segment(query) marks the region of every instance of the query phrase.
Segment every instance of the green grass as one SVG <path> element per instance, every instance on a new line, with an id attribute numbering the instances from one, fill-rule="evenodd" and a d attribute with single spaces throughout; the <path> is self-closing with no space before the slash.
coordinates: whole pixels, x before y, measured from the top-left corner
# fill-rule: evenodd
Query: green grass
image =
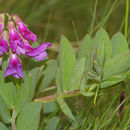
<path id="1" fill-rule="evenodd" d="M 129 8 L 129 0 L 126 0 L 126 11 L 125 22 L 125 26 L 124 33 L 127 40 L 128 28 L 128 20 Z"/>
<path id="2" fill-rule="evenodd" d="M 69 130 L 103 130 L 101 129 L 110 130 L 108 129 L 117 130 L 128 130 L 128 127 L 130 127 L 130 105 L 129 107 L 130 96 L 127 95 L 128 93 L 126 95 L 126 99 L 124 100 L 125 106 L 123 111 L 124 117 L 122 122 L 120 122 L 119 112 L 120 102 L 119 104 L 120 92 L 121 90 L 118 88 L 119 86 L 115 89 L 114 87 L 113 91 L 106 92 L 105 95 L 103 95 L 99 97 L 96 105 L 94 107 L 93 102 L 93 96 L 92 98 L 88 98 L 78 97 L 78 102 L 84 102 L 84 104 L 79 104 L 81 105 L 76 106 L 75 98 L 67 100 L 69 101 L 66 102 L 68 102 L 71 109 L 77 120 L 77 122 L 72 122 L 74 121 L 69 120 L 63 115 L 59 109 L 53 113 L 50 114 L 46 120 L 43 125 L 45 130 L 49 130 L 51 125 L 51 130 L 62 130 L 60 129 Z M 113 95 L 113 92 L 117 94 Z"/>
<path id="3" fill-rule="evenodd" d="M 18 14 L 29 27 L 30 28 L 39 36 L 39 41 L 45 41 L 58 42 L 61 34 L 63 34 L 67 36 L 71 41 L 77 41 L 77 39 L 75 36 L 75 30 L 72 23 L 74 23 L 77 31 L 79 41 L 80 40 L 81 40 L 87 32 L 94 33 L 101 27 L 103 27 L 106 29 L 110 36 L 112 36 L 115 32 L 119 31 L 122 21 L 125 16 L 125 1 L 123 0 L 113 0 L 115 1 L 109 0 L 98 0 L 96 10 L 95 9 L 95 0 L 80 0 L 82 1 L 76 0 L 65 0 L 67 1 L 61 0 L 23 0 L 22 2 L 19 0 L 10 0 L 12 1 L 6 0 L 1 0 L 0 2 L 1 12 L 5 12 Z M 120 31 L 124 32 L 124 28 Z"/>

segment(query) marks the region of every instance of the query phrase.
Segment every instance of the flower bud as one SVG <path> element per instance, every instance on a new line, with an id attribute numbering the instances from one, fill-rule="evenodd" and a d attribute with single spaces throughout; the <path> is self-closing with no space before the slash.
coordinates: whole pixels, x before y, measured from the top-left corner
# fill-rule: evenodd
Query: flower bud
<path id="1" fill-rule="evenodd" d="M 23 37 L 24 39 L 34 41 L 32 42 L 36 42 L 37 38 L 37 36 L 27 28 L 20 18 L 16 15 L 12 15 L 13 17 L 13 19 L 16 25 L 18 30 Z"/>

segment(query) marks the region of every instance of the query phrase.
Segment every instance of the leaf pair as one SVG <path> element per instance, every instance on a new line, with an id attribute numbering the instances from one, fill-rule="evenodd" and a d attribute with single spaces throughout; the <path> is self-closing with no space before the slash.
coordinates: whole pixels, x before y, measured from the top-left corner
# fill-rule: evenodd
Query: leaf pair
<path id="1" fill-rule="evenodd" d="M 82 58 L 78 61 L 77 62 L 76 57 L 73 49 L 69 41 L 63 36 L 61 38 L 60 45 L 59 62 L 59 67 L 57 71 L 56 86 L 57 84 L 57 101 L 60 107 L 67 116 L 73 120 L 75 120 L 75 119 L 70 110 L 68 106 L 63 99 L 62 100 L 61 94 L 65 92 L 76 90 L 76 89 L 80 89 L 80 81 L 84 71 L 85 65 L 85 58 Z M 81 56 L 85 54 L 82 54 L 78 57 L 83 57 Z M 84 51 L 83 53 L 85 53 Z"/>
<path id="2" fill-rule="evenodd" d="M 38 126 L 39 122 L 39 118 L 41 107 L 41 103 L 30 102 L 32 99 L 34 95 L 35 87 L 35 75 L 37 71 L 37 68 L 33 70 L 30 73 L 25 75 L 25 80 L 21 82 L 21 86 L 19 87 L 18 88 L 19 84 L 17 81 L 18 80 L 11 79 L 12 81 L 16 81 L 14 82 L 10 82 L 8 81 L 11 77 L 8 78 L 8 79 L 4 79 L 4 77 L 1 77 L 0 94 L 0 115 L 2 119 L 2 121 L 6 124 L 11 124 L 12 122 L 12 118 L 11 111 L 15 111 L 15 115 L 14 115 L 17 121 L 16 126 L 17 129 L 20 130 L 27 130 L 25 129 L 32 130 L 36 130 Z M 14 84 L 17 84 L 17 91 Z M 6 80 L 7 80 L 6 82 L 8 83 L 5 83 L 5 80 Z M 4 127 L 2 126 L 4 125 L 0 126 L 0 127 Z M 3 73 L 3 72 L 4 71 L 0 72 Z M 24 123 L 24 125 L 21 124 Z M 34 126 L 32 125 L 33 123 L 34 125 Z M 28 116 L 28 120 L 27 118 Z M 35 123 L 34 121 L 35 119 Z M 28 103 L 29 102 L 31 103 Z"/>
<path id="3" fill-rule="evenodd" d="M 42 104 L 37 102 L 33 103 L 35 102 L 31 102 L 29 103 L 28 103 L 24 106 L 19 115 L 17 119 L 16 128 L 18 130 L 37 130 L 38 128 L 40 116 L 41 105 Z M 4 124 L 0 122 L 0 130 L 9 130 Z"/>
<path id="4" fill-rule="evenodd" d="M 80 88 L 80 93 L 85 96 L 92 96 L 96 94 L 95 100 L 95 102 L 97 97 L 98 93 L 101 94 L 101 89 L 103 88 L 107 88 L 116 84 L 122 81 L 125 81 L 126 78 L 129 73 L 128 71 L 130 67 L 130 56 L 129 51 L 128 44 L 124 37 L 121 33 L 118 33 L 113 36 L 111 40 L 110 39 L 108 35 L 105 31 L 106 30 L 101 29 L 96 33 L 95 37 L 91 40 L 90 36 L 86 35 L 82 42 L 77 54 L 77 60 L 70 42 L 63 36 L 62 36 L 60 44 L 59 65 L 57 73 L 56 83 L 57 89 L 57 100 L 61 108 L 66 115 L 74 121 L 74 117 L 71 112 L 69 108 L 65 102 L 62 98 L 62 93 L 75 90 Z"/>
<path id="5" fill-rule="evenodd" d="M 63 92 L 72 91 L 76 89 L 79 89 L 80 87 L 80 80 L 84 71 L 85 63 L 85 58 L 81 58 L 78 62 L 76 59 L 76 57 L 73 49 L 69 41 L 63 36 L 62 35 L 60 45 L 59 62 L 59 67 L 61 79 L 60 78 L 61 82 L 61 87 Z M 80 54 L 78 57 L 83 57 L 83 55 L 87 52 L 83 51 L 85 52 L 81 53 Z"/>
<path id="6" fill-rule="evenodd" d="M 124 81 L 127 77 L 128 73 L 126 73 L 130 68 L 130 55 L 129 51 L 128 44 L 124 36 L 120 33 L 116 33 L 112 38 L 111 40 L 112 48 L 112 56 L 110 60 L 105 63 L 104 68 L 103 83 L 106 86 L 102 85 L 100 86 L 103 88 L 107 86 L 108 87 L 117 83 L 121 81 Z M 108 82 L 108 85 L 106 85 L 107 84 Z"/>

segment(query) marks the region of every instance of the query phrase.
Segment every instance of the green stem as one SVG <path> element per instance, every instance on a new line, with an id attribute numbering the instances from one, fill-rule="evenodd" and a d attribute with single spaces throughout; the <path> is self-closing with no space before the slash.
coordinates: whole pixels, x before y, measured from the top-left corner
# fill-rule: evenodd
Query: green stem
<path id="1" fill-rule="evenodd" d="M 32 81 L 31 74 L 29 76 L 29 101 L 31 101 L 31 87 L 32 83 L 31 85 Z"/>
<path id="2" fill-rule="evenodd" d="M 129 0 L 126 0 L 126 9 L 125 20 L 125 24 L 124 33 L 127 40 L 128 27 L 128 20 L 129 8 Z"/>
<path id="3" fill-rule="evenodd" d="M 19 84 L 18 80 L 16 78 L 14 79 L 15 81 L 17 91 L 18 90 L 19 90 L 20 87 Z"/>
<path id="4" fill-rule="evenodd" d="M 50 101 L 55 101 L 57 97 L 56 94 L 55 94 L 48 96 L 36 99 L 34 99 L 34 101 L 38 101 L 43 103 L 52 102 Z M 81 90 L 78 89 L 73 91 L 72 91 L 60 94 L 60 98 L 67 98 L 80 95 L 79 91 Z"/>
<path id="5" fill-rule="evenodd" d="M 15 121 L 16 115 L 15 110 L 13 110 L 11 123 L 12 127 L 13 130 L 16 130 L 16 126 Z"/>
<path id="6" fill-rule="evenodd" d="M 94 104 L 95 106 L 96 102 L 99 90 L 99 86 L 97 86 L 96 94 L 95 95 L 94 100 Z"/>

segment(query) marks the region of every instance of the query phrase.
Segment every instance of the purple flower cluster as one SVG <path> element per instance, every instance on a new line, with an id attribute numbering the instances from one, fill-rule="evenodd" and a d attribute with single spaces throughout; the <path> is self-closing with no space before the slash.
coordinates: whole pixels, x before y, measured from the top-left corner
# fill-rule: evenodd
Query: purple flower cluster
<path id="1" fill-rule="evenodd" d="M 20 18 L 16 15 L 14 15 L 8 16 L 8 21 L 6 26 L 5 23 L 5 14 L 4 13 L 0 14 L 0 65 L 2 61 L 1 61 L 3 54 L 9 52 L 10 57 L 9 64 L 6 70 L 4 75 L 5 77 L 11 75 L 17 78 L 24 78 L 22 65 L 19 58 L 21 54 L 26 55 L 31 58 L 33 58 L 38 61 L 44 60 L 46 58 L 47 54 L 46 49 L 52 45 L 49 43 L 43 43 L 37 47 L 35 48 L 32 47 L 29 42 L 32 41 L 32 42 L 36 42 L 37 41 L 37 37 L 34 33 L 29 30 Z"/>

